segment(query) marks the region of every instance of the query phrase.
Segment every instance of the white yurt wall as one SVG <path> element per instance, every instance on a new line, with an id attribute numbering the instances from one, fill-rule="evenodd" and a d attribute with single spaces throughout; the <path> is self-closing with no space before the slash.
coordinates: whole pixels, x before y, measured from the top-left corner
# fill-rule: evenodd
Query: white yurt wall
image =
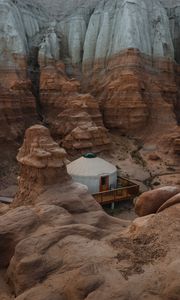
<path id="1" fill-rule="evenodd" d="M 92 154 L 89 154 L 84 157 L 83 156 L 67 165 L 67 171 L 74 181 L 81 183 L 87 186 L 90 193 L 92 194 L 100 192 L 100 187 L 101 177 L 108 176 L 109 180 L 109 189 L 112 185 L 114 189 L 115 188 L 117 183 L 117 170 L 115 166 L 104 160 L 100 158 L 99 158 Z"/>

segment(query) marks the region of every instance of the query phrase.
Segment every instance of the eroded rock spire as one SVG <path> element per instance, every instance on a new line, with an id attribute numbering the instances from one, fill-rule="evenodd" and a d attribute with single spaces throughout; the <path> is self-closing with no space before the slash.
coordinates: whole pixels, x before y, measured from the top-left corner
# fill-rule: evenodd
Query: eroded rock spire
<path id="1" fill-rule="evenodd" d="M 20 204 L 31 204 L 40 193 L 45 190 L 47 186 L 60 182 L 67 179 L 68 177 L 66 170 L 66 151 L 62 148 L 54 141 L 50 135 L 49 129 L 41 125 L 35 125 L 26 130 L 24 141 L 22 146 L 19 150 L 17 157 L 18 162 L 20 163 L 21 167 L 19 179 L 19 189 L 17 194 L 13 205 L 17 206 Z"/>

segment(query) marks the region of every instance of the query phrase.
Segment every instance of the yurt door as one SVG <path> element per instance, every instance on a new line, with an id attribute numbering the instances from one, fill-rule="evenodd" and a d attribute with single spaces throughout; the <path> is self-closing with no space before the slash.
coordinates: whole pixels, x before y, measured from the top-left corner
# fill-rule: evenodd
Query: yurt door
<path id="1" fill-rule="evenodd" d="M 100 192 L 106 191 L 109 190 L 109 176 L 102 176 L 100 179 Z"/>

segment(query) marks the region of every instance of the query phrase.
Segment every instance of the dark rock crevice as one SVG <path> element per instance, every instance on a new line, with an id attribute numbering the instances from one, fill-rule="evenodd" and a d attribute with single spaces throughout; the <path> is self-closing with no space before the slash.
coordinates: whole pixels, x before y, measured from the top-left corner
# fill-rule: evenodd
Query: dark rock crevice
<path id="1" fill-rule="evenodd" d="M 40 121 L 44 120 L 43 119 L 42 112 L 42 107 L 40 97 L 40 67 L 38 62 L 38 58 L 39 48 L 37 47 L 32 47 L 29 52 L 29 55 L 27 60 L 28 64 L 28 76 L 32 83 L 32 92 L 35 98 L 36 102 L 36 109 L 37 115 Z"/>

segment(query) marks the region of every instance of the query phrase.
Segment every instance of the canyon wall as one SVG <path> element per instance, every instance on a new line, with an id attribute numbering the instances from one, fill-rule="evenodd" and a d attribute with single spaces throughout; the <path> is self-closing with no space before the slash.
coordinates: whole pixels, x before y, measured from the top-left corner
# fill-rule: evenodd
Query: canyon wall
<path id="1" fill-rule="evenodd" d="M 158 133 L 163 132 L 165 128 L 175 128 L 179 120 L 180 98 L 179 64 L 180 60 L 179 50 L 180 44 L 180 1 L 136 0 L 127 1 L 122 0 L 110 1 L 101 0 L 87 1 L 83 0 L 75 1 L 42 1 L 0 0 L 0 24 L 1 28 L 0 39 L 0 89 L 1 124 L 0 137 L 4 144 L 8 140 L 12 141 L 21 137 L 25 129 L 38 120 L 49 126 L 54 137 L 67 149 L 81 150 L 90 149 L 97 151 L 108 149 L 110 142 L 107 130 L 118 129 L 120 133 L 142 137 L 154 131 Z"/>

